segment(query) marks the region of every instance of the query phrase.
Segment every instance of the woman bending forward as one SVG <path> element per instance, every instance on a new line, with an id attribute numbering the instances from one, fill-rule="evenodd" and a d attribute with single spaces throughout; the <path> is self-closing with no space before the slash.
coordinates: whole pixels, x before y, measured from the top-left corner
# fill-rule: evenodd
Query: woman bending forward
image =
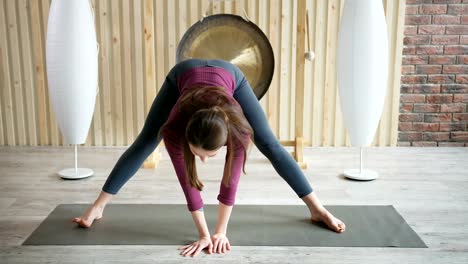
<path id="1" fill-rule="evenodd" d="M 323 207 L 302 171 L 292 157 L 277 140 L 255 95 L 241 70 L 231 63 L 220 60 L 210 60 L 190 59 L 179 63 L 171 69 L 152 105 L 142 130 L 131 146 L 125 151 L 116 164 L 103 187 L 99 196 L 92 206 L 81 216 L 72 220 L 84 227 L 90 227 L 94 220 L 102 218 L 104 207 L 121 188 L 136 172 L 144 161 L 154 150 L 163 138 L 186 199 L 188 209 L 191 213 L 199 234 L 199 240 L 179 248 L 184 256 L 194 256 L 207 247 L 208 252 L 226 253 L 231 249 L 227 235 L 227 226 L 234 203 L 241 170 L 245 173 L 244 169 L 249 143 L 252 138 L 257 147 L 270 161 L 277 172 L 306 204 L 311 214 L 311 221 L 322 221 L 332 230 L 340 233 L 345 231 L 345 224 L 334 216 Z M 227 146 L 226 163 L 218 197 L 219 211 L 217 224 L 214 235 L 210 235 L 203 213 L 203 203 L 200 192 L 204 186 L 197 176 L 195 164 L 195 155 L 204 162 L 217 154 L 222 146 Z"/>

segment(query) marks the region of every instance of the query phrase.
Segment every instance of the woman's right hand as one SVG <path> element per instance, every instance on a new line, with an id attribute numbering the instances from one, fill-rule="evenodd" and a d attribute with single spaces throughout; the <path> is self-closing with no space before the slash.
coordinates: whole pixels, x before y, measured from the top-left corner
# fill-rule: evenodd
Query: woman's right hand
<path id="1" fill-rule="evenodd" d="M 191 255 L 192 257 L 196 256 L 199 252 L 206 248 L 208 248 L 208 253 L 211 254 L 212 252 L 213 245 L 210 236 L 205 236 L 207 237 L 202 237 L 197 241 L 196 241 L 191 244 L 183 246 L 178 248 L 179 250 L 181 249 L 183 250 L 180 254 L 184 256 Z"/>
<path id="2" fill-rule="evenodd" d="M 94 220 L 98 220 L 102 218 L 103 209 L 105 209 L 103 207 L 92 205 L 92 206 L 88 208 L 82 216 L 73 218 L 73 220 L 72 221 L 77 223 L 82 227 L 83 227 L 87 228 L 91 226 L 94 221 Z"/>

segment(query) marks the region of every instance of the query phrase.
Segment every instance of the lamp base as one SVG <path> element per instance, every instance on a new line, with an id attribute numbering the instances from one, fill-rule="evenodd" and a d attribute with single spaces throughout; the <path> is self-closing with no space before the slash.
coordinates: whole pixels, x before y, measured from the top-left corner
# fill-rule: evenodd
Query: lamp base
<path id="1" fill-rule="evenodd" d="M 94 172 L 93 171 L 92 169 L 84 168 L 78 168 L 76 171 L 75 168 L 68 168 L 70 169 L 65 169 L 58 172 L 61 178 L 66 179 L 77 179 L 86 178 L 92 176 Z"/>
<path id="2" fill-rule="evenodd" d="M 349 170 L 345 170 L 344 172 L 344 176 L 351 179 L 358 180 L 366 181 L 373 180 L 378 178 L 378 174 L 376 171 L 370 170 L 365 169 L 360 171 L 359 169 L 351 169 Z"/>

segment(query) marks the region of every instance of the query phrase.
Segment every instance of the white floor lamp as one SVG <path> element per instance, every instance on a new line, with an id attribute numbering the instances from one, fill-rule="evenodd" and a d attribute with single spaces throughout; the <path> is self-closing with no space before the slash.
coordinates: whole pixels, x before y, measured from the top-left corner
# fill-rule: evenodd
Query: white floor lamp
<path id="1" fill-rule="evenodd" d="M 348 131 L 352 145 L 360 147 L 360 169 L 345 170 L 344 175 L 349 178 L 359 180 L 372 180 L 378 177 L 377 172 L 363 169 L 362 158 L 363 147 L 368 146 L 372 143 L 383 109 L 388 77 L 388 45 L 387 28 L 382 1 L 374 0 L 345 0 L 338 37 L 337 62 L 337 72 L 340 101 L 345 125 Z"/>
<path id="2" fill-rule="evenodd" d="M 46 46 L 46 61 L 49 92 L 58 125 L 66 143 L 75 145 L 75 168 L 61 170 L 58 174 L 63 178 L 70 179 L 79 179 L 93 175 L 93 170 L 85 168 L 78 168 L 77 153 L 77 145 L 85 143 L 90 126 L 94 110 L 97 91 L 98 69 L 98 52 L 95 27 L 92 7 L 88 0 L 53 0 L 49 11 Z"/>

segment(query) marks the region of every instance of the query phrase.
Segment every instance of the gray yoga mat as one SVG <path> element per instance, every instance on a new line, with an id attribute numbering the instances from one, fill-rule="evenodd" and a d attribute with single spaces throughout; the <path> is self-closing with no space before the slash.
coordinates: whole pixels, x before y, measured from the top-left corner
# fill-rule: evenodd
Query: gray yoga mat
<path id="1" fill-rule="evenodd" d="M 311 223 L 309 209 L 304 205 L 236 205 L 233 209 L 228 227 L 228 237 L 232 246 L 309 246 L 332 247 L 390 247 L 423 248 L 427 247 L 424 243 L 392 206 L 325 206 L 329 211 L 347 224 L 346 232 L 339 234 L 327 229 L 323 223 Z M 89 228 L 82 228 L 70 221 L 74 217 L 79 216 L 90 206 L 87 204 L 63 204 L 56 207 L 22 245 L 184 245 L 196 241 L 198 237 L 198 233 L 190 213 L 185 204 L 108 204 L 105 209 L 103 218 L 97 221 Z M 212 235 L 216 226 L 218 205 L 205 204 L 204 209 L 206 221 Z"/>

